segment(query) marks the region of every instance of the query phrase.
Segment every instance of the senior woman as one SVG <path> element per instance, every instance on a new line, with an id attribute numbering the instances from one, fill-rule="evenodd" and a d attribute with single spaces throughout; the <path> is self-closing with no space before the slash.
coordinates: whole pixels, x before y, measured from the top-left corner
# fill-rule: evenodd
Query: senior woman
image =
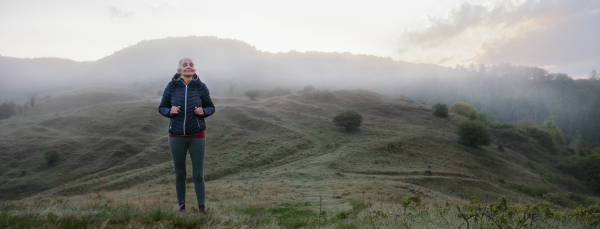
<path id="1" fill-rule="evenodd" d="M 215 113 L 215 108 L 206 85 L 200 81 L 199 77 L 195 74 L 196 70 L 193 60 L 188 57 L 184 57 L 179 61 L 177 72 L 165 88 L 160 105 L 158 109 L 160 114 L 170 119 L 169 126 L 169 137 L 168 142 L 175 168 L 175 174 L 177 198 L 179 205 L 180 211 L 185 211 L 186 175 L 186 157 L 188 149 L 191 158 L 194 184 L 199 210 L 202 214 L 205 212 L 205 186 L 203 170 L 206 141 L 205 140 L 205 132 L 206 127 L 204 119 Z"/>

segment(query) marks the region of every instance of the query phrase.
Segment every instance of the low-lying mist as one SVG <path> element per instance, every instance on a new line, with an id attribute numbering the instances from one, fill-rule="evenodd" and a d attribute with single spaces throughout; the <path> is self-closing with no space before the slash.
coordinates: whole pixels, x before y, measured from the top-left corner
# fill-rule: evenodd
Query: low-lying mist
<path id="1" fill-rule="evenodd" d="M 208 85 L 212 96 L 243 96 L 243 92 L 249 90 L 263 90 L 263 97 L 271 91 L 275 95 L 295 93 L 310 85 L 317 90 L 364 89 L 395 96 L 400 95 L 408 96 L 413 100 L 431 105 L 437 102 L 444 102 L 449 106 L 456 102 L 466 102 L 477 108 L 479 112 L 487 114 L 489 120 L 504 122 L 530 122 L 539 124 L 550 116 L 571 140 L 581 136 L 590 141 L 600 141 L 600 137 L 593 129 L 600 126 L 598 112 L 600 105 L 597 98 L 600 94 L 600 84 L 597 79 L 575 80 L 565 74 L 549 72 L 540 68 L 507 64 L 449 68 L 430 64 L 418 64 L 395 61 L 390 58 L 344 53 L 299 52 L 275 53 L 262 52 L 241 41 L 211 37 L 186 37 L 144 41 L 119 51 L 105 58 L 91 62 L 82 62 L 53 58 L 20 59 L 0 56 L 0 101 L 7 103 L 13 101 L 19 104 L 24 103 L 33 97 L 54 91 L 101 85 L 127 87 L 146 85 L 156 85 L 164 87 L 175 73 L 179 59 L 188 55 L 195 60 L 198 76 Z"/>

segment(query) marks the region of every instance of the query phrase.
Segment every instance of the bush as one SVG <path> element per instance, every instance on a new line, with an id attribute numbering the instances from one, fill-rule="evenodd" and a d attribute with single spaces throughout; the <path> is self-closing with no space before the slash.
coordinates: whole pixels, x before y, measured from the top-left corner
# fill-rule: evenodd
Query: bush
<path id="1" fill-rule="evenodd" d="M 473 109 L 469 111 L 467 116 L 469 119 L 470 120 L 475 120 L 479 119 L 479 112 L 478 114 L 477 110 Z"/>
<path id="2" fill-rule="evenodd" d="M 490 132 L 486 126 L 479 121 L 472 121 L 468 120 L 462 122 L 458 124 L 457 129 L 457 133 L 459 136 L 459 140 L 462 144 L 473 147 L 478 148 L 479 146 L 488 145 L 490 144 L 492 139 Z"/>
<path id="3" fill-rule="evenodd" d="M 448 115 L 448 108 L 446 104 L 441 102 L 437 102 L 437 103 L 433 105 L 434 111 L 434 115 L 438 116 L 439 117 L 447 117 Z"/>
<path id="4" fill-rule="evenodd" d="M 16 104 L 12 101 L 8 102 L 10 103 L 2 102 L 4 103 L 0 104 L 0 119 L 8 118 L 16 113 Z"/>
<path id="5" fill-rule="evenodd" d="M 550 134 L 546 131 L 540 129 L 536 127 L 532 126 L 533 127 L 527 127 L 526 130 L 529 135 L 530 136 L 537 141 L 540 145 L 544 147 L 544 148 L 551 149 L 554 147 L 554 143 L 552 138 Z"/>
<path id="6" fill-rule="evenodd" d="M 519 143 L 525 143 L 529 141 L 527 132 L 523 129 L 518 127 L 511 123 L 500 123 L 495 121 L 488 124 L 494 134 L 494 135 L 504 142 Z"/>
<path id="7" fill-rule="evenodd" d="M 564 147 L 566 143 L 564 136 L 563 136 L 560 128 L 556 126 L 554 122 L 551 117 L 548 117 L 544 122 L 541 127 L 548 132 L 549 132 L 554 144 L 560 148 Z"/>
<path id="8" fill-rule="evenodd" d="M 460 102 L 456 102 L 458 103 L 455 103 L 450 107 L 449 112 L 455 113 L 466 117 L 469 117 L 469 112 L 471 112 L 471 110 L 475 110 L 476 113 L 478 111 L 471 105 L 466 103 Z"/>
<path id="9" fill-rule="evenodd" d="M 277 87 L 273 89 L 273 90 L 266 93 L 266 97 L 270 98 L 271 97 L 279 96 L 283 96 L 292 94 L 291 90 L 289 88 L 285 88 Z"/>
<path id="10" fill-rule="evenodd" d="M 579 179 L 585 181 L 587 185 L 598 193 L 600 193 L 600 165 L 600 154 L 594 152 L 593 154 L 581 157 L 578 157 L 573 161 L 564 165 L 560 166 Z"/>
<path id="11" fill-rule="evenodd" d="M 510 184 L 510 187 L 516 190 L 517 191 L 527 194 L 533 197 L 541 197 L 547 194 L 548 194 L 549 190 L 547 187 L 542 187 L 538 188 L 534 187 L 524 184 Z"/>
<path id="12" fill-rule="evenodd" d="M 252 100 L 257 100 L 255 99 L 261 95 L 260 90 L 246 90 L 248 91 L 244 91 L 244 95 L 248 97 Z"/>
<path id="13" fill-rule="evenodd" d="M 44 157 L 46 161 L 49 165 L 51 165 L 58 161 L 61 155 L 61 153 L 56 149 L 49 149 L 44 152 Z"/>
<path id="14" fill-rule="evenodd" d="M 300 94 L 308 92 L 315 91 L 315 87 L 311 85 L 308 85 L 306 86 L 301 90 L 298 91 L 297 94 Z"/>
<path id="15" fill-rule="evenodd" d="M 481 122 L 486 123 L 488 123 L 487 117 L 487 113 L 478 113 L 478 118 Z"/>
<path id="16" fill-rule="evenodd" d="M 345 127 L 348 131 L 356 129 L 361 125 L 363 117 L 358 113 L 352 110 L 347 110 L 340 113 L 333 118 L 333 121 L 336 126 Z"/>

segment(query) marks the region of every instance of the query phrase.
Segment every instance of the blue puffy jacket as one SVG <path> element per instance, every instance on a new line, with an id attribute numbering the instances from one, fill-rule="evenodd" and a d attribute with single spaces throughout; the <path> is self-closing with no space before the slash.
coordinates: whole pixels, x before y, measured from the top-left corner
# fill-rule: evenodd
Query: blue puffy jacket
<path id="1" fill-rule="evenodd" d="M 208 117 L 216 111 L 213 103 L 210 98 L 209 91 L 206 85 L 200 81 L 199 77 L 195 74 L 190 82 L 186 85 L 179 73 L 175 75 L 166 87 L 163 93 L 162 99 L 158 109 L 160 114 L 171 119 L 169 125 L 169 133 L 176 135 L 193 135 L 201 132 L 206 129 L 204 118 Z M 170 111 L 172 106 L 180 106 L 181 108 L 179 114 L 171 116 Z M 195 107 L 202 107 L 205 116 L 199 116 L 194 113 Z"/>

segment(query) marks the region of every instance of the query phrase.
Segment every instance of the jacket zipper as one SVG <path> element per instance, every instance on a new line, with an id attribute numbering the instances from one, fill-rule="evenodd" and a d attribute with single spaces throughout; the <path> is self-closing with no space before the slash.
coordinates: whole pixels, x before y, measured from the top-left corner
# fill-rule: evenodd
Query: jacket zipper
<path id="1" fill-rule="evenodd" d="M 185 98 L 184 104 L 185 108 L 184 106 L 184 114 L 183 131 L 183 135 L 187 135 L 185 133 L 185 126 L 187 125 L 185 125 L 187 117 L 186 110 L 187 112 L 187 90 L 188 86 L 186 83 L 185 93 L 184 100 Z"/>

